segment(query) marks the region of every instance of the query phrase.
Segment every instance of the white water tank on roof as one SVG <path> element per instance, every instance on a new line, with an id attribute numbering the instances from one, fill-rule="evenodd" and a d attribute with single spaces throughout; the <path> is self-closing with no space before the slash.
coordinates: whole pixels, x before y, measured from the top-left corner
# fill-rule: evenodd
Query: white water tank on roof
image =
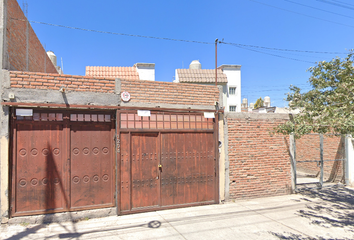
<path id="1" fill-rule="evenodd" d="M 266 96 L 264 99 L 264 106 L 266 107 L 270 107 L 271 105 L 271 101 L 269 96 Z"/>
<path id="2" fill-rule="evenodd" d="M 55 54 L 53 54 L 55 53 L 51 51 L 47 51 L 47 54 L 54 66 L 57 66 L 57 58 Z"/>
<path id="3" fill-rule="evenodd" d="M 193 60 L 189 66 L 189 69 L 201 69 L 202 67 L 201 66 L 201 62 L 200 64 L 199 60 Z"/>

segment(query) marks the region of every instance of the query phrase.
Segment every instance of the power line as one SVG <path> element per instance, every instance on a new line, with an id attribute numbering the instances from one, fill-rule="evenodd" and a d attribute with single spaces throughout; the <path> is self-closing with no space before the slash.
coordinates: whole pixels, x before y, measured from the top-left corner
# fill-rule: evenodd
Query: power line
<path id="1" fill-rule="evenodd" d="M 134 34 L 119 33 L 115 32 L 105 31 L 89 29 L 84 28 L 74 27 L 57 24 L 48 23 L 30 20 L 28 20 L 29 22 L 34 23 L 51 26 L 59 27 L 64 28 L 77 30 L 91 32 L 106 34 L 116 35 L 134 37 L 145 38 L 154 39 L 165 40 L 174 41 L 185 42 L 203 44 L 216 44 L 213 42 L 209 42 L 190 40 L 178 39 L 162 37 L 149 36 Z M 23 19 L 17 19 L 13 18 L 13 19 L 17 20 L 21 20 Z M 22 20 L 24 21 L 26 21 L 26 20 Z"/>
<path id="2" fill-rule="evenodd" d="M 298 87 L 307 88 L 313 87 L 311 86 L 306 84 L 290 84 L 288 85 L 265 85 L 263 86 L 257 85 L 258 88 L 262 88 L 262 90 L 276 90 L 280 88 L 281 90 L 288 89 L 289 91 L 290 85 L 294 86 Z M 242 89 L 245 90 L 249 89 L 254 89 L 254 86 L 242 86 Z M 263 89 L 265 88 L 271 88 L 269 89 Z"/>
<path id="3" fill-rule="evenodd" d="M 28 22 L 45 25 L 64 28 L 68 29 L 84 31 L 97 33 L 124 36 L 144 38 L 153 39 L 173 41 L 192 43 L 202 44 L 206 44 L 210 45 L 215 43 L 214 42 L 210 42 L 190 40 L 180 39 L 161 37 L 150 36 L 135 34 L 120 33 L 108 31 L 104 31 L 84 28 L 67 26 L 59 24 L 55 24 L 37 21 L 29 20 Z M 234 43 L 218 42 L 221 43 L 226 44 L 252 51 L 273 56 L 302 62 L 313 63 L 313 62 L 306 61 L 294 58 L 286 57 L 280 55 L 269 53 L 247 48 L 250 47 L 271 50 L 294 52 L 318 53 L 325 54 L 345 54 L 340 52 L 322 52 L 318 51 L 298 50 L 285 49 L 275 48 L 264 47 L 262 46 L 250 45 Z M 22 21 L 27 21 L 26 19 L 10 18 L 12 19 Z"/>
<path id="4" fill-rule="evenodd" d="M 230 44 L 232 45 L 230 46 L 233 46 L 244 49 L 251 51 L 260 53 L 273 56 L 281 58 L 288 59 L 296 61 L 309 63 L 314 64 L 315 64 L 315 62 L 305 61 L 307 60 L 302 60 L 294 58 L 287 57 L 275 54 L 263 52 L 258 50 L 252 49 L 245 47 L 237 45 Z"/>
<path id="5" fill-rule="evenodd" d="M 280 48 L 262 47 L 264 46 L 251 45 L 235 43 L 222 42 L 218 42 L 222 44 L 234 45 L 246 47 L 260 48 L 270 50 L 282 51 L 293 52 L 313 53 L 320 54 L 348 54 L 344 52 L 328 52 L 316 51 L 300 50 L 284 49 Z"/>
<path id="6" fill-rule="evenodd" d="M 342 14 L 337 13 L 330 11 L 325 10 L 318 8 L 307 5 L 300 3 L 289 0 L 283 0 L 287 2 L 288 2 L 302 6 L 309 8 L 315 9 L 321 11 L 333 14 L 340 16 L 349 18 L 354 19 L 353 17 Z"/>
<path id="7" fill-rule="evenodd" d="M 286 91 L 284 92 L 289 92 L 290 91 L 289 87 L 288 89 L 284 88 L 285 89 L 281 88 L 283 89 L 270 89 L 254 90 L 256 91 L 249 89 L 250 90 L 244 89 L 243 88 L 243 92 L 246 92 L 251 91 L 251 93 L 262 92 L 281 92 Z M 305 90 L 312 89 L 311 87 L 307 87 L 307 88 L 300 89 L 303 91 Z M 287 93 L 283 93 L 285 94 Z"/>
<path id="8" fill-rule="evenodd" d="M 339 3 L 341 1 L 337 1 L 338 3 L 332 2 L 325 0 L 315 0 L 317 1 L 328 4 L 333 5 L 339 7 L 346 8 L 344 9 L 354 10 L 354 8 L 347 5 L 349 4 L 346 3 L 342 3 L 344 4 Z"/>
<path id="9" fill-rule="evenodd" d="M 354 4 L 347 3 L 337 0 L 332 0 L 335 2 L 341 3 L 349 5 L 354 6 Z"/>
<path id="10" fill-rule="evenodd" d="M 278 9 L 289 12 L 300 15 L 315 19 L 324 21 L 332 23 L 339 25 L 345 26 L 347 27 L 354 28 L 354 26 L 352 25 L 343 24 L 338 22 L 333 21 L 321 18 L 316 17 L 309 15 L 297 12 L 282 8 L 278 7 L 268 4 L 264 3 L 254 0 L 249 0 L 249 1 L 264 5 L 270 7 Z M 321 0 L 316 0 L 319 1 Z"/>

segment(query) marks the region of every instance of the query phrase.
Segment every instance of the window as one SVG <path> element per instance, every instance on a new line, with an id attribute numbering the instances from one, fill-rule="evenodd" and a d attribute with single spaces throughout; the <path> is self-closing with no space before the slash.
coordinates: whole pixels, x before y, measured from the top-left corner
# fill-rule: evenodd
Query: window
<path id="1" fill-rule="evenodd" d="M 139 115 L 135 111 L 125 111 L 120 114 L 121 123 L 120 125 L 122 129 L 177 129 L 214 129 L 214 118 L 205 118 L 202 113 L 181 113 L 159 112 L 152 112 L 150 117 L 137 116 Z"/>
<path id="2" fill-rule="evenodd" d="M 236 87 L 230 87 L 229 90 L 229 95 L 235 95 L 236 93 Z"/>
<path id="3" fill-rule="evenodd" d="M 236 112 L 236 106 L 229 106 L 229 111 L 232 112 Z"/>

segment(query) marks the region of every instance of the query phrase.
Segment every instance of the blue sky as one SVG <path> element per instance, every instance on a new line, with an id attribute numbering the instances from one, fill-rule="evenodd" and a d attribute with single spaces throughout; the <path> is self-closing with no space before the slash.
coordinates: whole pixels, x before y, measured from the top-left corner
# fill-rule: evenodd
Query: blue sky
<path id="1" fill-rule="evenodd" d="M 192 60 L 200 60 L 203 69 L 213 69 L 215 65 L 215 55 L 214 42 L 216 38 L 228 43 L 243 44 L 239 45 L 218 44 L 218 66 L 225 64 L 241 64 L 242 96 L 253 102 L 260 97 L 270 96 L 273 106 L 283 107 L 287 103 L 283 101 L 291 83 L 306 90 L 310 88 L 307 82 L 310 75 L 306 70 L 317 62 L 337 57 L 345 57 L 347 50 L 354 48 L 354 1 L 350 0 L 196 0 L 163 1 L 151 0 L 120 1 L 66 0 L 57 1 L 39 0 L 18 0 L 21 8 L 25 2 L 28 6 L 28 20 L 33 21 L 100 31 L 195 41 L 206 42 L 211 44 L 194 43 L 127 36 L 78 30 L 36 23 L 31 24 L 45 48 L 56 53 L 59 66 L 62 58 L 64 74 L 85 75 L 85 66 L 132 66 L 138 62 L 155 63 L 156 81 L 172 81 L 177 68 L 187 68 Z M 337 52 L 330 54 L 314 52 Z"/>

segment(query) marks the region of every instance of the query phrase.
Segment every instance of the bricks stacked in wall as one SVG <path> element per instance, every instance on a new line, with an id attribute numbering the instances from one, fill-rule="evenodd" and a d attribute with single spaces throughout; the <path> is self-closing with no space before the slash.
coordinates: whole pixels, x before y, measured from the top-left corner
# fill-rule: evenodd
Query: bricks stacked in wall
<path id="1" fill-rule="evenodd" d="M 27 38 L 27 25 L 26 18 L 16 0 L 7 0 L 7 12 L 6 31 L 8 58 L 10 65 L 10 70 L 14 70 L 23 71 L 27 70 L 26 52 Z M 28 71 L 34 72 L 38 72 L 57 73 L 56 69 L 52 63 L 47 55 L 45 50 L 42 45 L 31 26 L 29 24 L 28 39 Z"/>
<path id="2" fill-rule="evenodd" d="M 93 92 L 108 93 L 114 93 L 115 87 L 115 79 L 109 78 L 98 78 L 82 76 L 53 74 L 43 73 L 24 72 L 16 71 L 10 71 L 11 85 L 12 88 L 42 89 L 49 90 L 58 90 L 62 87 L 69 91 Z"/>
<path id="3" fill-rule="evenodd" d="M 214 106 L 216 101 L 219 101 L 219 89 L 215 86 L 211 86 L 192 84 L 177 83 L 163 82 L 158 82 L 135 80 L 121 80 L 121 87 L 122 91 L 128 91 L 131 95 L 131 102 L 150 103 L 174 104 L 189 105 L 209 105 Z"/>
<path id="4" fill-rule="evenodd" d="M 217 87 L 191 84 L 181 84 L 162 82 L 157 82 L 138 80 L 121 80 L 121 91 L 128 91 L 131 96 L 130 102 L 137 103 L 177 104 L 184 105 L 209 105 L 213 106 L 219 97 L 219 91 Z M 65 75 L 43 73 L 39 73 L 15 71 L 10 71 L 11 88 L 41 89 L 50 90 L 58 90 L 62 87 L 69 91 L 79 91 L 92 92 L 111 93 L 115 92 L 115 78 L 104 78 L 83 76 Z"/>
<path id="5" fill-rule="evenodd" d="M 271 196 L 289 194 L 291 191 L 291 171 L 289 149 L 289 137 L 282 135 L 271 135 L 270 132 L 275 126 L 284 122 L 286 120 L 276 119 L 241 119 L 227 118 L 228 128 L 228 139 L 229 171 L 230 185 L 229 187 L 230 199 L 248 198 L 252 198 L 264 196 Z"/>
<path id="6" fill-rule="evenodd" d="M 320 161 L 320 136 L 312 134 L 310 135 L 305 135 L 300 138 L 296 140 L 296 160 L 299 161 L 311 160 Z M 323 152 L 324 160 L 344 159 L 344 144 L 339 136 L 328 136 L 324 135 L 324 143 Z M 343 166 L 342 161 L 324 161 L 324 181 L 330 180 L 331 181 L 340 181 L 343 177 Z M 318 162 L 297 162 L 297 169 L 302 172 L 308 175 L 313 175 L 318 176 L 320 172 L 320 167 Z"/>

